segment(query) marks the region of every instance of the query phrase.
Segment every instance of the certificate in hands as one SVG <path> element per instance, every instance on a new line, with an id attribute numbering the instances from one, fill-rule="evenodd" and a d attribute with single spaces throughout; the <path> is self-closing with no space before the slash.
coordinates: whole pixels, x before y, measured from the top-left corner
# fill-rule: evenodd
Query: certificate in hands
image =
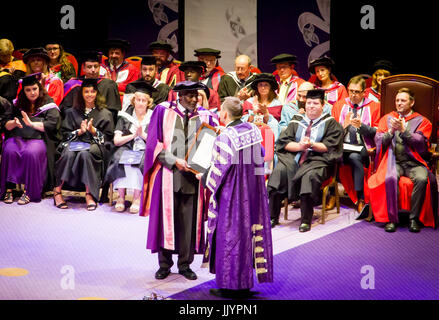
<path id="1" fill-rule="evenodd" d="M 189 170 L 195 174 L 201 173 L 205 173 L 209 169 L 212 157 L 214 147 L 214 143 L 216 138 L 219 133 L 219 129 L 211 126 L 205 123 L 203 123 L 197 132 L 195 140 L 188 150 L 188 152 L 185 159 L 190 167 L 192 168 Z"/>

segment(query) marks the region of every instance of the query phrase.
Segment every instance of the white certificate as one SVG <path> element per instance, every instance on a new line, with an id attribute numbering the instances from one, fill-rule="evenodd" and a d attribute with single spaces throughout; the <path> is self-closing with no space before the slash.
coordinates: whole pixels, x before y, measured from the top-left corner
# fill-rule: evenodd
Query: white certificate
<path id="1" fill-rule="evenodd" d="M 350 144 L 344 143 L 343 145 L 343 149 L 347 151 L 361 152 L 363 148 L 363 146 L 358 146 Z"/>
<path id="2" fill-rule="evenodd" d="M 208 134 L 204 134 L 202 139 L 197 147 L 196 151 L 190 162 L 199 166 L 200 166 L 205 169 L 208 169 L 210 165 L 211 161 L 214 144 L 216 137 L 212 135 Z"/>

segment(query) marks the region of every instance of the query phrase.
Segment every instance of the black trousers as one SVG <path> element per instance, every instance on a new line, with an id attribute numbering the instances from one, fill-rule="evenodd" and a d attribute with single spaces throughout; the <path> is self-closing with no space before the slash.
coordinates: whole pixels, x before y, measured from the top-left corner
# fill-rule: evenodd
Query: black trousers
<path id="1" fill-rule="evenodd" d="M 349 164 L 351 166 L 353 179 L 354 181 L 354 187 L 357 192 L 359 191 L 363 191 L 364 187 L 364 167 L 365 165 L 362 160 L 363 158 L 361 154 L 359 153 L 352 152 L 350 153 L 345 153 L 343 154 L 343 158 L 344 162 Z"/>
<path id="2" fill-rule="evenodd" d="M 419 216 L 422 208 L 425 197 L 426 189 L 428 181 L 428 173 L 426 168 L 422 166 L 413 166 L 396 164 L 398 175 L 398 181 L 401 176 L 405 176 L 410 178 L 414 185 L 413 190 L 411 196 L 411 202 L 410 219 L 415 219 L 419 220 Z"/>
<path id="3" fill-rule="evenodd" d="M 185 270 L 189 268 L 194 259 L 196 234 L 196 226 L 197 204 L 198 194 L 184 194 L 180 192 L 174 192 L 174 219 L 175 251 L 165 250 L 167 249 L 161 249 L 158 253 L 159 267 L 169 269 L 174 265 L 172 258 L 173 253 L 178 253 L 178 258 L 177 265 L 179 270 Z"/>

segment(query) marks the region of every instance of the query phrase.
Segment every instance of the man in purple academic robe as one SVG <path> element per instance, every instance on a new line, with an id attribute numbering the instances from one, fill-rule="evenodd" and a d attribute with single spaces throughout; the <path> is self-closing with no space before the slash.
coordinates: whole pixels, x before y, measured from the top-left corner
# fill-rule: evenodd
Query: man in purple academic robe
<path id="1" fill-rule="evenodd" d="M 210 272 L 216 274 L 216 282 L 219 289 L 211 289 L 210 294 L 217 296 L 231 298 L 249 298 L 255 293 L 250 291 L 253 286 L 253 268 L 255 269 L 258 282 L 273 282 L 272 244 L 269 207 L 264 175 L 264 160 L 260 130 L 254 124 L 241 122 L 242 108 L 239 98 L 227 97 L 221 107 L 220 116 L 221 122 L 226 124 L 226 127 L 217 138 L 215 142 L 211 166 L 207 174 L 200 177 L 212 193 L 209 203 L 208 218 L 207 243 L 204 259 L 205 265 L 209 264 Z"/>
<path id="2" fill-rule="evenodd" d="M 158 252 L 159 268 L 155 275 L 157 280 L 165 279 L 169 274 L 173 264 L 172 257 L 173 252 L 178 254 L 178 267 L 179 273 L 189 280 L 197 279 L 196 274 L 189 268 L 194 259 L 194 253 L 203 253 L 204 198 L 204 188 L 199 183 L 194 174 L 190 172 L 185 157 L 189 147 L 194 143 L 196 134 L 203 121 L 215 127 L 216 121 L 210 111 L 197 107 L 198 95 L 198 90 L 204 88 L 201 83 L 185 81 L 174 86 L 174 91 L 179 92 L 179 98 L 176 102 L 159 104 L 155 108 L 150 120 L 146 144 L 144 170 L 144 183 L 142 195 L 140 215 L 149 217 L 149 225 L 147 241 L 147 246 L 153 253 Z"/>

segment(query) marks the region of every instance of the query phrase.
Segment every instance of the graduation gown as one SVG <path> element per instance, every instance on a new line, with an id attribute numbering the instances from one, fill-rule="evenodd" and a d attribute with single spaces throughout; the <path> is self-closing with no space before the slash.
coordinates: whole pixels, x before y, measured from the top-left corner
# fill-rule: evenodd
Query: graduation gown
<path id="1" fill-rule="evenodd" d="M 405 186 L 400 182 L 406 177 L 401 177 L 399 181 L 396 180 L 397 175 L 395 151 L 396 137 L 396 133 L 388 146 L 383 142 L 390 127 L 390 119 L 399 117 L 398 113 L 394 111 L 384 116 L 380 121 L 375 139 L 377 147 L 377 151 L 375 163 L 377 167 L 376 173 L 372 175 L 368 181 L 372 210 L 376 221 L 386 223 L 390 222 L 397 223 L 399 209 L 410 210 L 409 204 L 404 204 L 403 198 L 410 198 L 410 191 L 399 188 Z M 408 125 L 406 131 L 400 135 L 404 143 L 405 155 L 412 161 L 419 163 L 419 166 L 423 166 L 427 168 L 428 178 L 428 182 L 423 206 L 420 213 L 419 219 L 421 223 L 428 227 L 437 227 L 438 219 L 437 207 L 438 203 L 438 191 L 435 173 L 431 172 L 425 159 L 428 159 L 429 153 L 428 148 L 432 129 L 432 125 L 430 121 L 418 113 L 416 112 L 405 118 Z"/>
<path id="2" fill-rule="evenodd" d="M 220 84 L 221 78 L 225 73 L 222 67 L 218 66 L 213 69 L 212 70 L 207 76 L 203 75 L 200 77 L 200 81 L 205 84 L 211 89 L 212 89 L 217 92 Z"/>
<path id="3" fill-rule="evenodd" d="M 180 173 L 174 166 L 176 156 L 172 153 L 176 150 L 181 149 L 182 138 L 177 130 L 181 131 L 184 116 L 178 109 L 175 102 L 158 105 L 154 110 L 149 125 L 145 152 L 144 173 L 144 185 L 142 191 L 140 216 L 149 216 L 149 221 L 147 241 L 147 248 L 153 253 L 158 252 L 161 248 L 175 252 L 178 245 L 174 228 L 174 192 L 186 189 L 186 194 L 193 190 L 198 196 L 197 211 L 195 225 L 195 253 L 203 253 L 203 239 L 204 219 L 203 215 L 205 207 L 204 189 L 192 173 Z M 189 142 L 195 138 L 195 134 L 202 122 L 215 126 L 216 122 L 211 112 L 200 107 L 190 118 L 188 136 Z M 185 158 L 183 153 L 179 158 Z M 163 153 L 169 154 L 163 157 Z"/>
<path id="4" fill-rule="evenodd" d="M 276 145 L 275 151 L 278 158 L 278 163 L 274 169 L 268 181 L 268 193 L 277 192 L 287 194 L 289 201 L 295 201 L 299 200 L 301 187 L 301 179 L 307 172 L 312 170 L 316 172 L 319 177 L 320 181 L 313 181 L 311 188 L 314 189 L 312 195 L 314 202 L 318 202 L 321 184 L 331 175 L 336 161 L 342 157 L 343 137 L 343 130 L 341 126 L 334 118 L 327 114 L 323 114 L 318 121 L 313 122 L 311 134 L 311 140 L 323 143 L 329 150 L 324 153 L 314 152 L 310 150 L 305 162 L 299 167 L 298 162 L 303 152 L 290 152 L 284 149 L 289 142 L 299 142 L 309 123 L 303 115 L 295 115 L 289 125 L 280 135 Z"/>
<path id="5" fill-rule="evenodd" d="M 207 177 L 206 184 L 212 193 L 209 203 L 208 218 L 207 241 L 206 250 L 203 262 L 210 265 L 210 272 L 216 274 L 216 282 L 219 288 L 226 289 L 249 289 L 253 287 L 253 268 L 255 268 L 258 283 L 273 282 L 273 253 L 269 210 L 267 192 L 265 185 L 263 158 L 263 152 L 261 147 L 262 137 L 257 127 L 250 123 L 243 123 L 227 128 L 220 133 L 215 142 L 212 162 Z"/>
<path id="6" fill-rule="evenodd" d="M 224 101 L 225 97 L 231 96 L 235 96 L 239 91 L 245 87 L 250 91 L 251 90 L 250 85 L 254 80 L 256 76 L 255 74 L 251 73 L 247 79 L 243 82 L 237 77 L 236 72 L 230 72 L 222 76 L 218 89 L 218 94 L 220 98 L 222 104 Z"/>
<path id="7" fill-rule="evenodd" d="M 66 188 L 82 188 L 87 184 L 94 199 L 99 199 L 99 193 L 104 177 L 106 167 L 106 163 L 109 157 L 108 151 L 112 143 L 114 127 L 112 115 L 110 111 L 105 108 L 101 110 L 95 108 L 87 114 L 82 114 L 74 108 L 70 108 L 65 111 L 65 117 L 62 122 L 61 131 L 63 135 L 63 141 L 58 148 L 59 158 L 56 163 L 56 172 L 57 186 L 64 180 Z M 97 131 L 97 135 L 94 136 L 88 131 L 79 137 L 75 131 L 80 128 L 81 122 L 85 119 L 89 120 L 93 117 L 93 125 Z M 70 151 L 69 146 L 71 142 L 82 142 L 91 144 L 89 150 L 77 151 Z"/>
<path id="8" fill-rule="evenodd" d="M 105 97 L 105 104 L 107 105 L 107 109 L 111 110 L 116 113 L 121 110 L 121 101 L 117 85 L 114 81 L 110 79 L 102 78 L 98 80 L 98 87 L 99 93 Z M 65 110 L 77 104 L 77 95 L 80 90 L 83 78 L 75 79 L 74 77 L 64 84 L 64 97 L 60 105 L 60 109 L 64 119 Z"/>
<path id="9" fill-rule="evenodd" d="M 24 140 L 36 139 L 43 140 L 46 147 L 47 164 L 47 168 L 42 191 L 47 191 L 52 190 L 55 185 L 54 170 L 55 156 L 56 146 L 61 139 L 60 130 L 61 124 L 61 120 L 59 108 L 57 107 L 52 98 L 48 97 L 41 107 L 32 115 L 29 116 L 32 122 L 43 122 L 44 126 L 45 132 L 41 132 L 25 125 L 23 119 L 20 108 L 12 105 L 6 108 L 2 122 L 3 126 L 7 121 L 15 119 L 15 117 L 19 119 L 23 126 L 23 128 L 15 128 L 11 131 L 5 130 L 5 141 L 11 138 L 18 137 L 22 138 Z M 5 190 L 6 176 L 3 172 L 1 175 L 1 188 L 3 194 Z"/>
<path id="10" fill-rule="evenodd" d="M 105 181 L 109 183 L 113 182 L 117 179 L 125 177 L 124 165 L 119 163 L 122 155 L 125 150 L 133 150 L 135 143 L 134 139 L 119 147 L 118 147 L 111 157 L 106 174 Z M 134 106 L 129 106 L 125 112 L 119 112 L 118 121 L 115 128 L 115 132 L 117 131 L 121 131 L 123 136 L 129 135 L 133 133 L 131 130 L 137 126 L 136 120 L 133 117 L 135 110 Z M 144 130 L 145 134 L 148 132 L 148 128 L 149 120 L 151 116 L 153 111 L 152 109 L 148 109 L 145 116 L 145 120 L 147 124 Z M 144 161 L 144 153 L 140 164 L 130 165 L 140 169 L 143 175 Z"/>
<path id="11" fill-rule="evenodd" d="M 158 91 L 152 92 L 151 97 L 155 105 L 157 105 L 168 100 L 168 95 L 171 90 L 169 86 L 159 80 L 155 79 L 151 85 Z M 126 90 L 123 99 L 122 110 L 124 110 L 131 104 L 131 100 L 135 93 L 136 89 L 132 83 L 143 82 L 147 81 L 140 79 L 130 83 L 126 86 Z"/>

